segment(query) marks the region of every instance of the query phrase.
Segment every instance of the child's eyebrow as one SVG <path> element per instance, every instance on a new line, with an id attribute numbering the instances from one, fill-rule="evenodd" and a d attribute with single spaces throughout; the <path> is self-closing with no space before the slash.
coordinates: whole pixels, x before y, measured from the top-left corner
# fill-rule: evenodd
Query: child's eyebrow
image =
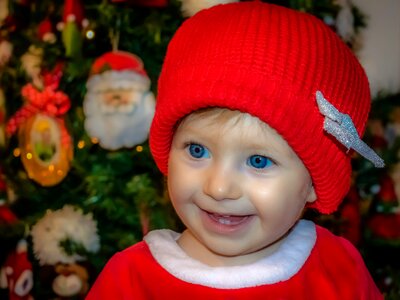
<path id="1" fill-rule="evenodd" d="M 200 128 L 198 128 L 195 126 L 193 126 L 188 123 L 183 123 L 178 126 L 177 130 L 179 130 L 182 132 L 196 135 L 203 136 L 207 136 L 208 134 L 208 132 L 204 133 L 204 127 Z"/>

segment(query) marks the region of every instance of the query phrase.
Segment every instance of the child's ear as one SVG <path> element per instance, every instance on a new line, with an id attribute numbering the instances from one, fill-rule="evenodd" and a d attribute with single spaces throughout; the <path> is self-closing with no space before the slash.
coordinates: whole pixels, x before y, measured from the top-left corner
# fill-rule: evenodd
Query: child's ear
<path id="1" fill-rule="evenodd" d="M 307 203 L 311 203 L 315 202 L 317 198 L 315 190 L 313 184 L 311 184 L 309 188 L 308 194 L 306 200 Z"/>

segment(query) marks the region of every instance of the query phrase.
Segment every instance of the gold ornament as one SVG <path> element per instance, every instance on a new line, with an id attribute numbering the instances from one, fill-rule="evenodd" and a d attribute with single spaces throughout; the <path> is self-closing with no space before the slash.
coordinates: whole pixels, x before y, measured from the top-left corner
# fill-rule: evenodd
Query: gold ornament
<path id="1" fill-rule="evenodd" d="M 57 184 L 63 180 L 67 174 L 70 168 L 71 162 L 73 158 L 73 147 L 71 139 L 65 127 L 63 120 L 42 114 L 38 113 L 27 120 L 19 127 L 19 142 L 21 154 L 21 159 L 29 178 L 44 186 L 52 186 Z"/>

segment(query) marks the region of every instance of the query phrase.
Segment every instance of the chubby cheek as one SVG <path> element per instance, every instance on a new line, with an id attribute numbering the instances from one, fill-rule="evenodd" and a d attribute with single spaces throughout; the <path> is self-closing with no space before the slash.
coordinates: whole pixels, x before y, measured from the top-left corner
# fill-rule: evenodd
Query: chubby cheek
<path id="1" fill-rule="evenodd" d="M 291 185 L 290 182 L 271 182 L 247 185 L 246 190 L 248 191 L 248 195 L 262 220 L 269 222 L 285 223 L 284 220 L 291 224 L 295 222 L 299 217 L 305 205 L 305 190 L 303 186 L 295 185 Z"/>
<path id="2" fill-rule="evenodd" d="M 167 181 L 169 194 L 173 205 L 179 214 L 179 211 L 183 209 L 185 204 L 190 204 L 194 194 L 196 191 L 196 185 L 198 182 L 190 172 L 183 164 L 174 159 L 174 156 L 171 156 L 169 161 L 169 165 L 168 176 Z"/>

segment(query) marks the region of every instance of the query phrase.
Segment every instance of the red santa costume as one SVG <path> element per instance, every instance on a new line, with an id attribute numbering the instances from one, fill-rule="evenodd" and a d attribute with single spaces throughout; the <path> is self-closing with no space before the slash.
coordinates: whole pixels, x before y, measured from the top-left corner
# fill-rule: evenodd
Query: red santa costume
<path id="1" fill-rule="evenodd" d="M 180 234 L 167 230 L 159 230 L 150 232 L 143 241 L 115 255 L 108 263 L 98 278 L 87 297 L 86 300 L 117 299 L 192 299 L 266 299 L 328 299 L 350 300 L 359 299 L 383 299 L 371 278 L 358 252 L 351 243 L 308 221 L 300 220 L 276 253 L 252 264 L 229 267 L 210 267 L 188 257 L 180 248 L 176 242 Z"/>

